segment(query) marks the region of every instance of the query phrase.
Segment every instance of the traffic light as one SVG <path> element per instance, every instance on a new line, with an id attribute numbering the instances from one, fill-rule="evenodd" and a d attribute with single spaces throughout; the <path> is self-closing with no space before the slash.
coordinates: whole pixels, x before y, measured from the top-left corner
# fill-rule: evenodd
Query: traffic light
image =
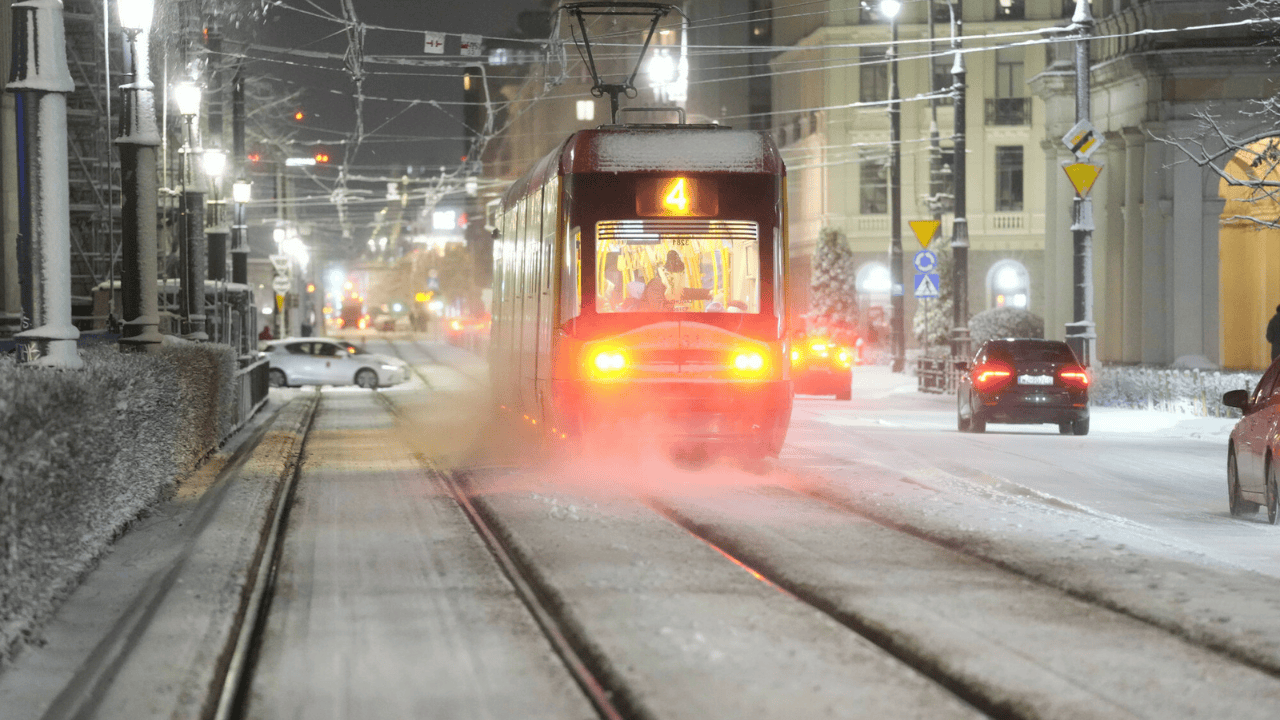
<path id="1" fill-rule="evenodd" d="M 324 164 L 330 162 L 330 156 L 325 152 L 321 151 L 317 151 L 313 156 L 317 164 Z"/>
<path id="2" fill-rule="evenodd" d="M 305 119 L 305 115 L 303 111 L 299 109 L 300 110 L 296 110 L 293 116 L 293 120 L 301 122 Z"/>
<path id="3" fill-rule="evenodd" d="M 308 283 L 306 287 L 306 292 L 309 293 L 313 293 L 315 290 L 315 284 L 313 283 Z"/>

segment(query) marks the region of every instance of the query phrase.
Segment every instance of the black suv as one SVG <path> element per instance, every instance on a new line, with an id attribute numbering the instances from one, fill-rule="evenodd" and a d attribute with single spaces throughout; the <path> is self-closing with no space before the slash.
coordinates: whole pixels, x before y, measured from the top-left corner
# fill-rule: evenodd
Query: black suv
<path id="1" fill-rule="evenodd" d="M 1061 434 L 1087 435 L 1089 428 L 1088 392 L 1089 376 L 1066 342 L 1038 339 L 1012 338 L 986 341 L 977 351 L 972 363 L 956 362 L 956 369 L 964 371 L 958 382 L 957 426 L 960 431 L 984 432 L 988 423 L 1056 423 Z"/>

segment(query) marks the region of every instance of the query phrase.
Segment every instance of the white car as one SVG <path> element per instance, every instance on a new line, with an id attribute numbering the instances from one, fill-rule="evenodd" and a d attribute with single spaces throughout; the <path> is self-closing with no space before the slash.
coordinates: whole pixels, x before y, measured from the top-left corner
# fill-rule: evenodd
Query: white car
<path id="1" fill-rule="evenodd" d="M 306 337 L 269 341 L 261 354 L 269 361 L 269 382 L 272 387 L 307 385 L 356 385 L 370 389 L 406 382 L 409 377 L 409 368 L 406 362 L 400 359 L 372 353 L 353 343 L 329 338 Z"/>

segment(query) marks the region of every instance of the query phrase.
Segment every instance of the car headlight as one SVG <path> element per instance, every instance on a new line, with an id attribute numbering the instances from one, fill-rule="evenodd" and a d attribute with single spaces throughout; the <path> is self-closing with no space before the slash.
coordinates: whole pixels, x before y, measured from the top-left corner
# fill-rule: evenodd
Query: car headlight
<path id="1" fill-rule="evenodd" d="M 381 367 L 384 371 L 394 372 L 400 369 L 400 367 L 396 365 L 382 364 Z"/>

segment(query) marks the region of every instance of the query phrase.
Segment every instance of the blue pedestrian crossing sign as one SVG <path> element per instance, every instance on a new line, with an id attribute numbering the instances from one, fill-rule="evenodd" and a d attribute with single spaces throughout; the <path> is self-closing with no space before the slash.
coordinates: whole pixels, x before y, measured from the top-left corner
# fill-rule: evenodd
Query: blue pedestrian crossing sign
<path id="1" fill-rule="evenodd" d="M 915 253 L 913 259 L 913 263 L 915 268 L 918 273 L 930 273 L 937 269 L 938 265 L 938 259 L 936 253 L 926 250 L 922 250 Z"/>
<path id="2" fill-rule="evenodd" d="M 936 273 L 918 273 L 915 275 L 914 294 L 915 298 L 937 298 L 939 295 L 939 275 Z"/>

